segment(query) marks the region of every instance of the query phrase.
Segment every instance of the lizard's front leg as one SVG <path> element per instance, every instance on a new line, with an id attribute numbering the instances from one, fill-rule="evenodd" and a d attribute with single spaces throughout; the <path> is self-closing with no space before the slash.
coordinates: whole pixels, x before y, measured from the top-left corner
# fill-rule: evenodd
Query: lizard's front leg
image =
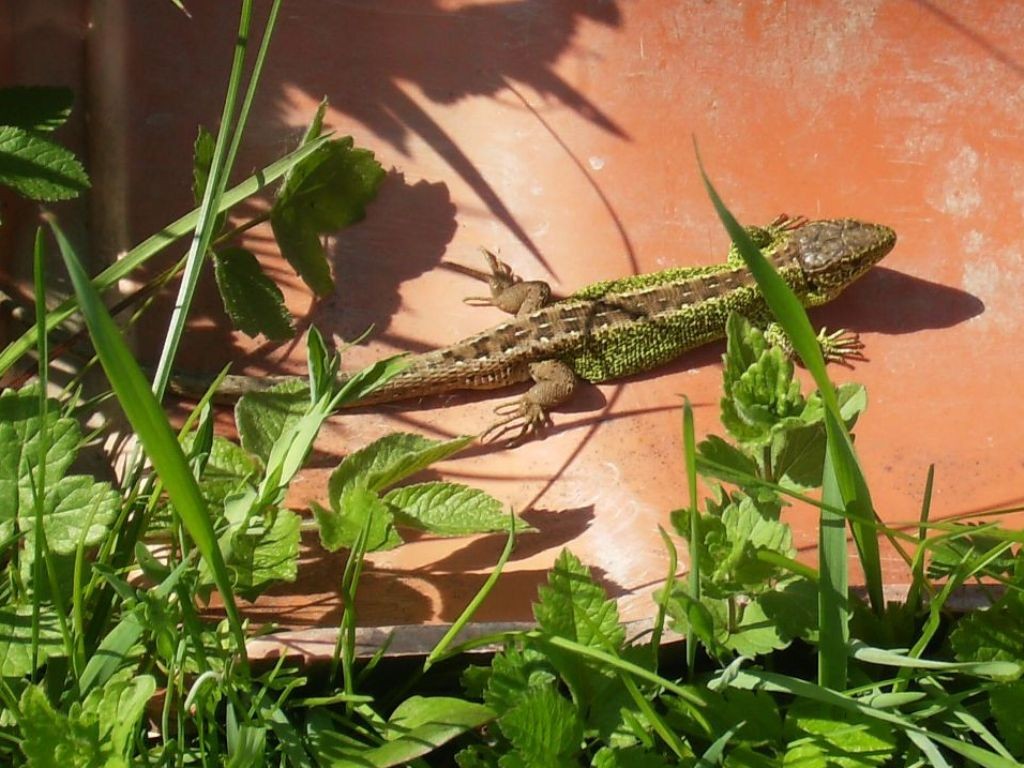
<path id="1" fill-rule="evenodd" d="M 481 434 L 481 441 L 495 441 L 510 433 L 509 444 L 516 444 L 544 425 L 550 422 L 548 410 L 568 400 L 575 389 L 577 380 L 576 374 L 570 366 L 559 360 L 545 360 L 529 364 L 530 375 L 535 383 L 520 399 L 497 407 L 495 413 L 503 417 Z"/>
<path id="2" fill-rule="evenodd" d="M 863 350 L 864 346 L 856 333 L 842 329 L 829 333 L 826 328 L 822 328 L 816 336 L 826 363 L 833 362 L 850 367 L 853 360 L 864 360 Z M 796 356 L 792 343 L 782 326 L 775 322 L 770 322 L 764 332 L 765 338 L 771 343 L 782 348 L 792 359 Z"/>
<path id="3" fill-rule="evenodd" d="M 551 293 L 549 285 L 543 281 L 524 281 L 513 272 L 510 266 L 500 260 L 490 251 L 482 249 L 491 271 L 488 281 L 491 297 L 467 297 L 466 302 L 474 305 L 493 306 L 518 317 L 527 315 L 543 307 L 549 302 Z"/>

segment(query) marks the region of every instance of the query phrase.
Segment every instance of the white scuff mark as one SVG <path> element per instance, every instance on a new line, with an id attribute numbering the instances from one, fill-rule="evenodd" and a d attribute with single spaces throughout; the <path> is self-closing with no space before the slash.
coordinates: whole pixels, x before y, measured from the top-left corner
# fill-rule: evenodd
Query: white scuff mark
<path id="1" fill-rule="evenodd" d="M 977 231 L 969 231 L 962 240 L 963 253 L 967 257 L 959 287 L 977 298 L 985 305 L 984 311 L 970 320 L 972 324 L 981 326 L 988 335 L 994 333 L 1015 336 L 1019 331 L 1021 309 L 1015 293 L 1011 290 L 1007 290 L 1007 286 L 1018 285 L 1024 280 L 1024 254 L 1018 249 L 997 250 L 987 243 L 984 235 Z"/>
<path id="2" fill-rule="evenodd" d="M 941 189 L 928 194 L 928 202 L 942 212 L 964 219 L 979 209 L 983 203 L 978 180 L 978 174 L 980 166 L 980 159 L 976 150 L 969 146 L 964 146 L 957 155 L 947 163 L 945 176 L 941 183 Z"/>
<path id="3" fill-rule="evenodd" d="M 592 170 L 596 171 L 600 171 L 605 165 L 605 159 L 601 157 L 597 156 L 592 156 L 588 158 L 588 163 Z"/>

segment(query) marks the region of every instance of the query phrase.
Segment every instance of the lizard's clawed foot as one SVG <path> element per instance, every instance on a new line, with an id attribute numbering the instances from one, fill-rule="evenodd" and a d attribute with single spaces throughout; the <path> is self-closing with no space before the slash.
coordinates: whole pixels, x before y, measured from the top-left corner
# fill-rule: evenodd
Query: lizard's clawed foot
<path id="1" fill-rule="evenodd" d="M 494 409 L 494 413 L 502 417 L 480 435 L 480 442 L 491 443 L 503 440 L 508 447 L 513 447 L 521 443 L 541 428 L 550 424 L 550 417 L 541 405 L 524 397 L 520 400 L 504 404 Z"/>
<path id="2" fill-rule="evenodd" d="M 826 328 L 822 328 L 817 337 L 825 362 L 835 362 L 852 368 L 851 362 L 855 360 L 860 361 L 866 360 L 863 351 L 864 345 L 856 333 L 842 329 L 829 333 Z"/>

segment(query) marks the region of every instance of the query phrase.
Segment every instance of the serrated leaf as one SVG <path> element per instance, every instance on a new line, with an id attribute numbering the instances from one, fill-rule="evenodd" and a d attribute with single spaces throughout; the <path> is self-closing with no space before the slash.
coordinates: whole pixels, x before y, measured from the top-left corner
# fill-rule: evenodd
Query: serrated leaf
<path id="1" fill-rule="evenodd" d="M 506 712 L 516 706 L 530 688 L 551 686 L 557 679 L 549 661 L 545 655 L 531 648 L 508 647 L 493 658 L 483 698 L 486 704 L 500 714 Z"/>
<path id="2" fill-rule="evenodd" d="M 773 621 L 766 614 L 762 605 L 755 601 L 743 606 L 738 619 L 734 624 L 727 636 L 721 641 L 723 646 L 744 657 L 751 658 L 767 655 L 775 651 L 788 647 L 791 641 Z"/>
<path id="3" fill-rule="evenodd" d="M 14 126 L 0 126 L 0 185 L 8 186 L 27 198 L 40 201 L 55 201 L 75 198 L 88 189 L 90 183 L 82 165 L 71 151 L 45 137 Z"/>
<path id="4" fill-rule="evenodd" d="M 97 729 L 93 727 L 94 723 L 71 722 L 64 714 L 55 710 L 41 689 L 36 686 L 28 686 L 21 696 L 19 726 L 22 734 L 21 747 L 31 768 L 66 768 L 70 766 L 104 766 L 112 755 L 102 743 Z"/>
<path id="5" fill-rule="evenodd" d="M 257 456 L 266 463 L 277 440 L 299 421 L 308 409 L 310 402 L 306 382 L 295 378 L 266 391 L 247 393 L 240 398 L 235 407 L 235 419 L 242 447 L 249 452 Z"/>
<path id="6" fill-rule="evenodd" d="M 516 706 L 501 716 L 498 721 L 499 727 L 528 766 L 561 766 L 580 751 L 583 734 L 583 724 L 576 708 L 553 687 L 538 687 L 529 689 Z"/>
<path id="7" fill-rule="evenodd" d="M 80 542 L 85 548 L 98 544 L 104 537 L 119 511 L 121 501 L 120 494 L 107 482 L 96 482 L 90 476 L 73 475 L 63 477 L 48 486 L 43 509 L 43 521 L 47 544 L 50 550 L 58 554 L 66 555 L 74 553 Z M 30 557 L 35 531 L 33 515 L 23 514 L 19 524 L 26 533 L 26 557 Z"/>
<path id="8" fill-rule="evenodd" d="M 717 435 L 710 435 L 697 445 L 698 470 L 704 475 L 716 477 L 731 482 L 741 483 L 747 478 L 758 476 L 757 469 L 757 463 L 743 451 L 727 442 Z M 714 467 L 705 462 L 711 462 Z"/>
<path id="9" fill-rule="evenodd" d="M 0 538 L 6 538 L 14 534 L 14 521 L 16 517 L 30 515 L 32 508 L 32 475 L 38 462 L 40 444 L 39 440 L 43 427 L 38 412 L 38 390 L 34 385 L 17 391 L 8 390 L 0 395 Z M 56 406 L 47 412 L 46 429 L 48 436 L 48 449 L 46 455 L 46 475 L 48 483 L 57 483 L 75 459 L 81 438 L 80 428 L 75 420 L 60 416 Z"/>
<path id="10" fill-rule="evenodd" d="M 16 607 L 9 606 L 0 611 L 0 677 L 9 678 L 20 678 L 33 672 L 32 659 L 32 623 L 33 609 L 30 604 Z M 63 653 L 62 638 L 56 616 L 48 606 L 44 606 L 39 616 L 39 650 L 37 667 L 45 663 L 50 656 L 56 656 Z"/>
<path id="11" fill-rule="evenodd" d="M 771 440 L 772 469 L 776 481 L 783 487 L 798 490 L 805 490 L 821 487 L 826 443 L 826 435 L 823 423 L 806 425 L 794 425 L 793 427 L 776 431 Z"/>
<path id="12" fill-rule="evenodd" d="M 0 89 L 0 126 L 14 126 L 31 131 L 52 131 L 64 124 L 70 115 L 74 97 L 73 93 L 69 88 L 44 86 L 17 86 Z"/>
<path id="13" fill-rule="evenodd" d="M 1000 734 L 1008 750 L 1013 754 L 1019 757 L 1024 756 L 1024 720 L 1021 716 L 1024 711 L 1024 681 L 1015 681 L 996 686 L 990 689 L 989 693 L 991 708 Z"/>
<path id="14" fill-rule="evenodd" d="M 365 214 L 365 206 L 374 198 L 385 173 L 371 151 L 354 148 L 352 137 L 346 137 L 325 144 L 291 170 L 284 182 L 271 211 L 271 224 L 282 254 L 288 260 L 311 289 L 321 296 L 329 294 L 333 289 L 329 265 L 319 239 L 321 235 L 331 233 L 362 219 Z"/>
<path id="15" fill-rule="evenodd" d="M 376 551 L 390 549 L 401 544 L 401 540 L 394 528 L 391 511 L 375 492 L 359 485 L 355 485 L 344 492 L 337 500 L 336 506 L 332 498 L 332 509 L 326 509 L 315 503 L 311 505 L 319 528 L 321 544 L 329 551 L 352 547 L 369 519 L 369 525 L 366 542 L 366 551 Z"/>
<path id="16" fill-rule="evenodd" d="M 220 436 L 213 436 L 211 449 L 200 479 L 201 488 L 208 499 L 222 504 L 227 496 L 238 489 L 241 485 L 258 477 L 263 468 L 261 460 L 232 441 Z"/>
<path id="17" fill-rule="evenodd" d="M 254 254 L 244 248 L 236 247 L 214 252 L 214 266 L 216 281 L 226 310 L 236 328 L 252 337 L 262 334 L 270 340 L 281 341 L 291 338 L 294 333 L 291 314 L 286 308 L 282 291 L 263 271 Z"/>
<path id="18" fill-rule="evenodd" d="M 742 441 L 762 443 L 768 440 L 773 429 L 785 420 L 799 418 L 805 404 L 798 382 L 793 379 L 794 366 L 782 350 L 775 346 L 764 352 L 733 384 L 722 406 L 723 423 L 733 436 Z"/>
<path id="19" fill-rule="evenodd" d="M 625 630 L 620 623 L 616 603 L 608 598 L 603 588 L 593 580 L 588 569 L 568 549 L 563 549 L 548 576 L 547 584 L 538 589 L 538 600 L 534 606 L 534 615 L 541 629 L 548 633 L 578 642 L 585 645 L 613 652 L 621 649 L 625 636 Z"/>
<path id="20" fill-rule="evenodd" d="M 959 621 L 951 634 L 950 639 L 956 658 L 960 661 L 1019 661 L 1024 658 L 1024 613 L 1019 602 L 1010 600 L 999 603 L 985 611 L 972 612 Z"/>
<path id="21" fill-rule="evenodd" d="M 763 562 L 757 558 L 757 551 L 762 549 L 778 553 L 786 557 L 795 556 L 791 530 L 788 525 L 764 516 L 750 497 L 744 497 L 739 504 L 731 504 L 724 511 L 721 520 L 725 538 L 708 544 L 713 560 L 712 579 L 720 584 L 729 584 L 753 586 L 766 582 L 775 572 L 774 566 Z"/>
<path id="22" fill-rule="evenodd" d="M 895 752 L 896 740 L 890 725 L 879 720 L 866 718 L 848 710 L 832 711 L 818 703 L 798 702 L 789 711 L 786 722 L 786 730 L 789 741 L 783 761 L 784 768 L 808 768 L 825 765 L 837 768 L 864 768 L 887 764 Z"/>
<path id="23" fill-rule="evenodd" d="M 329 481 L 329 497 L 333 502 L 354 485 L 360 485 L 375 491 L 382 490 L 423 469 L 432 464 L 458 452 L 472 441 L 472 436 L 464 436 L 445 441 L 437 441 L 407 433 L 394 433 L 380 439 L 346 457 L 333 472 Z"/>
<path id="24" fill-rule="evenodd" d="M 507 532 L 515 523 L 515 531 L 534 530 L 529 525 L 511 516 L 504 510 L 500 501 L 481 490 L 460 484 L 444 482 L 432 482 L 407 486 L 388 492 L 382 499 L 392 507 L 396 524 L 410 527 L 440 536 L 460 536 L 478 533 Z"/>
<path id="25" fill-rule="evenodd" d="M 122 677 L 110 680 L 100 689 L 94 689 L 83 703 L 82 714 L 85 718 L 94 713 L 100 732 L 113 753 L 117 755 L 124 755 L 134 738 L 145 711 L 146 705 L 156 692 L 156 679 L 149 675 L 122 675 Z"/>
<path id="26" fill-rule="evenodd" d="M 281 509 L 274 513 L 271 527 L 245 531 L 234 536 L 229 565 L 233 570 L 236 586 L 241 594 L 248 599 L 253 599 L 266 588 L 277 582 L 292 582 L 296 579 L 300 540 L 300 530 L 301 518 L 291 510 Z"/>

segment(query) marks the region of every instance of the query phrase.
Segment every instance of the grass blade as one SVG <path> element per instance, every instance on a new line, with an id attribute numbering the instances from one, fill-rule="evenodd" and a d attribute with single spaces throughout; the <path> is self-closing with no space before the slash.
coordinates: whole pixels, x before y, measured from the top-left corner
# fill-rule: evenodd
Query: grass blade
<path id="1" fill-rule="evenodd" d="M 68 270 L 96 351 L 116 396 L 199 551 L 210 567 L 217 587 L 222 597 L 227 617 L 236 641 L 242 665 L 247 666 L 244 635 L 225 563 L 218 545 L 210 516 L 193 474 L 174 434 L 146 379 L 56 221 L 48 216 L 48 221 Z"/>

